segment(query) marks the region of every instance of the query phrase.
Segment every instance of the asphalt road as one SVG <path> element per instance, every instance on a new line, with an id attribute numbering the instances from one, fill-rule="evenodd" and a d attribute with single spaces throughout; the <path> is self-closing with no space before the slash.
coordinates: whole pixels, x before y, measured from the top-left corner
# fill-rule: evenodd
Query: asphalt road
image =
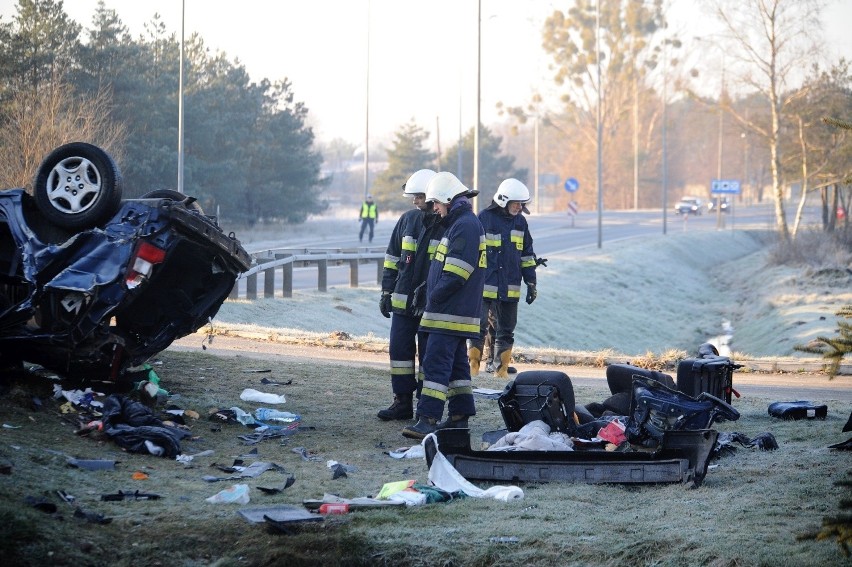
<path id="1" fill-rule="evenodd" d="M 227 336 L 216 336 L 212 344 L 208 345 L 206 351 L 201 348 L 205 335 L 197 333 L 174 342 L 169 350 L 195 351 L 216 356 L 241 356 L 266 363 L 272 366 L 278 361 L 292 361 L 350 367 L 354 366 L 388 368 L 388 354 L 378 349 L 373 351 L 332 348 L 309 345 L 284 343 Z M 842 413 L 852 411 L 852 375 L 842 375 L 830 380 L 825 374 L 813 372 L 777 372 L 738 372 L 734 374 L 734 387 L 741 395 L 775 399 L 781 401 L 808 400 L 821 403 L 832 403 L 830 410 Z M 566 373 L 575 385 L 598 387 L 605 386 L 605 368 L 586 366 L 526 364 L 517 366 L 519 371 L 534 370 L 558 370 Z M 504 382 L 483 373 L 475 381 L 475 386 L 502 390 Z"/>
<path id="2" fill-rule="evenodd" d="M 714 214 L 682 215 L 667 210 L 665 216 L 661 210 L 605 211 L 599 216 L 596 211 L 581 212 L 573 218 L 564 213 L 549 213 L 529 216 L 528 220 L 537 256 L 546 257 L 588 248 L 604 248 L 618 241 L 668 233 L 690 231 L 730 230 L 748 228 L 772 229 L 775 222 L 773 208 L 769 203 L 747 207 L 740 207 L 718 217 Z M 383 253 L 395 223 L 391 218 L 377 225 L 373 243 L 368 246 L 357 241 L 357 223 L 340 222 L 338 232 L 330 235 L 312 229 L 308 222 L 301 237 L 267 243 L 263 248 L 339 252 L 369 251 Z M 293 290 L 318 288 L 318 272 L 315 264 L 305 267 L 295 267 L 293 275 Z M 351 280 L 348 263 L 337 266 L 328 265 L 327 286 L 347 286 Z M 377 286 L 377 269 L 375 263 L 359 265 L 358 286 Z M 805 223 L 818 222 L 819 211 L 812 207 L 805 210 Z M 277 269 L 274 287 L 278 296 L 282 285 L 282 273 Z M 239 279 L 238 284 L 240 297 L 245 297 L 246 279 Z M 263 278 L 259 277 L 258 290 L 262 294 Z M 252 252 L 260 251 L 255 247 Z"/>

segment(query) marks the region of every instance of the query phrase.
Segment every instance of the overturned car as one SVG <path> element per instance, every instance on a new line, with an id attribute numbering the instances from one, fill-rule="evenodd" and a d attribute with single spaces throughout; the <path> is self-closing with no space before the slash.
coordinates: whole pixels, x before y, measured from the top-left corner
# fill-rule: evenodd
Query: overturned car
<path id="1" fill-rule="evenodd" d="M 26 360 L 73 379 L 117 380 L 128 367 L 140 364 L 178 339 L 199 329 L 215 315 L 239 276 L 252 263 L 250 257 L 233 234 L 225 235 L 214 217 L 206 216 L 195 200 L 174 190 L 156 190 L 138 199 L 121 199 L 121 174 L 108 153 L 91 144 L 76 142 L 58 147 L 44 159 L 37 171 L 32 196 L 23 189 L 0 190 L 0 368 L 19 365 Z"/>

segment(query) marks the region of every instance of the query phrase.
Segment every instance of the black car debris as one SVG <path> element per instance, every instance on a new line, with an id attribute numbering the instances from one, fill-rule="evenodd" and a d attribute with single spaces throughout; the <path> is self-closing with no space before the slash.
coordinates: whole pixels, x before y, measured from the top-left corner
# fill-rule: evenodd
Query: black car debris
<path id="1" fill-rule="evenodd" d="M 122 181 L 119 169 L 109 154 L 97 146 L 77 141 L 58 147 L 43 160 L 36 173 L 32 196 L 22 188 L 0 191 L 0 367 L 20 366 L 26 360 L 69 378 L 116 381 L 127 368 L 141 364 L 170 345 L 175 339 L 193 333 L 211 320 L 229 294 L 238 276 L 250 267 L 251 258 L 233 234 L 225 235 L 215 218 L 206 215 L 194 199 L 174 190 L 155 190 L 137 199 L 122 199 Z"/>
<path id="2" fill-rule="evenodd" d="M 613 395 L 601 402 L 576 404 L 571 379 L 564 372 L 543 370 L 520 372 L 509 382 L 497 401 L 507 429 L 484 433 L 483 442 L 491 446 L 488 450 L 472 449 L 469 429 L 441 429 L 424 443 L 427 464 L 430 468 L 439 451 L 465 479 L 498 482 L 567 482 L 637 484 L 682 483 L 698 487 L 704 480 L 720 434 L 712 427 L 715 422 L 737 421 L 741 415 L 730 403 L 732 395 L 738 395 L 733 387 L 733 372 L 742 366 L 719 354 L 714 344 L 706 343 L 699 347 L 697 356 L 678 363 L 677 380 L 665 373 L 625 364 L 615 364 L 607 366 L 607 382 Z M 530 440 L 536 437 L 526 428 L 537 423 L 543 424 L 545 435 L 554 432 L 570 436 L 574 447 L 561 450 L 557 443 Z M 765 451 L 777 447 L 773 439 L 766 443 Z M 750 444 L 752 440 L 742 436 L 741 443 Z M 504 444 L 513 435 L 518 436 Z"/>

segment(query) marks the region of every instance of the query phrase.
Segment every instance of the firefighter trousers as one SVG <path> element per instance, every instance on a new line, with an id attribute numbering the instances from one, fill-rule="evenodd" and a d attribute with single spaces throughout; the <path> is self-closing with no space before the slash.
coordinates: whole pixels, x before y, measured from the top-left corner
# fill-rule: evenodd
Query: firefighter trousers
<path id="1" fill-rule="evenodd" d="M 481 353 L 485 354 L 485 342 L 490 338 L 489 358 L 493 359 L 495 363 L 499 363 L 499 353 L 513 346 L 514 340 L 514 331 L 517 324 L 518 302 L 501 301 L 494 299 L 484 299 L 482 304 L 480 335 L 477 339 L 471 339 L 468 346 L 479 349 Z M 489 322 L 493 325 L 493 329 L 489 328 Z"/>
<path id="2" fill-rule="evenodd" d="M 389 346 L 392 391 L 395 395 L 410 396 L 415 391 L 419 393 L 423 378 L 422 371 L 423 354 L 425 350 L 428 333 L 419 331 L 420 318 L 400 314 L 392 313 Z"/>
<path id="3" fill-rule="evenodd" d="M 450 416 L 472 416 L 476 413 L 472 389 L 466 339 L 460 336 L 433 332 L 429 334 L 423 361 L 424 380 L 420 399 L 417 405 L 417 415 L 438 420 L 442 419 L 445 402 Z"/>

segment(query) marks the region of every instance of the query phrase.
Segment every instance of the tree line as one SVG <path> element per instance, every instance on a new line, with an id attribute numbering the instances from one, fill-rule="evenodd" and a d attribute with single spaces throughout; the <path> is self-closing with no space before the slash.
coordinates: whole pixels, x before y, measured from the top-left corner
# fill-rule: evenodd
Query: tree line
<path id="1" fill-rule="evenodd" d="M 133 38 L 114 10 L 99 2 L 90 25 L 85 28 L 69 18 L 59 0 L 19 0 L 13 21 L 0 22 L 0 150 L 8 158 L 0 161 L 0 181 L 4 187 L 28 187 L 41 159 L 55 146 L 78 139 L 105 147 L 121 166 L 125 197 L 138 196 L 155 189 L 175 189 L 177 184 L 180 41 L 168 32 L 157 14 L 145 27 L 145 34 Z M 314 143 L 314 133 L 306 124 L 308 108 L 296 98 L 289 81 L 252 81 L 244 67 L 207 48 L 199 35 L 192 35 L 184 44 L 184 188 L 210 213 L 218 212 L 229 221 L 248 224 L 274 219 L 297 223 L 327 207 L 321 193 L 330 180 L 321 173 L 322 157 Z"/>
<path id="2" fill-rule="evenodd" d="M 542 27 L 542 46 L 550 59 L 553 79 L 561 94 L 561 108 L 546 107 L 538 94 L 524 106 L 498 106 L 508 122 L 481 130 L 484 175 L 479 180 L 487 200 L 502 177 L 513 176 L 529 183 L 529 167 L 516 167 L 514 156 L 526 156 L 525 164 L 531 164 L 532 124 L 539 122 L 539 171 L 561 173 L 559 183 L 570 175 L 582 180 L 585 190 L 571 196 L 556 188 L 556 208 L 564 210 L 571 198 L 587 210 L 595 208 L 598 112 L 602 131 L 602 197 L 606 209 L 659 208 L 667 197 L 669 205 L 687 192 L 711 199 L 711 179 L 740 179 L 740 202 L 773 202 L 777 228 L 785 239 L 797 234 L 807 194 L 819 193 L 824 227 L 831 232 L 839 221 L 848 228 L 848 215 L 839 219 L 835 211 L 849 211 L 852 200 L 852 136 L 847 130 L 831 127 L 830 117 L 852 118 L 852 75 L 849 60 L 826 63 L 817 43 L 821 2 L 817 0 L 712 0 L 704 17 L 717 19 L 724 33 L 690 47 L 668 26 L 665 2 L 629 0 L 575 1 L 565 10 L 555 10 Z M 389 152 L 389 169 L 377 178 L 374 193 L 394 195 L 407 173 L 419 167 L 441 167 L 469 175 L 472 167 L 472 131 L 461 140 L 460 167 L 455 166 L 456 145 L 441 157 L 424 149 L 428 133 L 413 124 L 401 127 Z M 714 94 L 707 89 L 721 71 L 721 84 Z"/>
<path id="3" fill-rule="evenodd" d="M 852 176 L 852 133 L 826 124 L 825 118 L 852 118 L 852 74 L 848 60 L 826 63 L 811 41 L 818 27 L 820 0 L 710 0 L 705 4 L 726 32 L 695 51 L 669 27 L 663 0 L 575 0 L 565 9 L 555 10 L 542 26 L 542 42 L 560 97 L 560 107 L 545 106 L 538 94 L 519 107 L 499 106 L 505 121 L 479 128 L 479 169 L 480 207 L 487 205 L 501 180 L 513 176 L 533 187 L 532 125 L 537 122 L 539 171 L 580 178 L 584 190 L 571 195 L 550 186 L 554 208 L 562 209 L 574 198 L 584 210 L 595 208 L 598 114 L 602 132 L 602 197 L 606 209 L 655 208 L 688 192 L 709 198 L 711 178 L 740 178 L 744 190 L 739 200 L 774 202 L 777 228 L 785 238 L 796 234 L 806 193 L 816 191 L 821 197 L 825 227 L 833 229 L 838 208 L 850 209 L 849 181 Z M 19 0 L 14 20 L 0 23 L 0 147 L 8 158 L 0 164 L 2 186 L 26 186 L 40 159 L 58 144 L 78 138 L 100 144 L 120 159 L 128 197 L 175 186 L 177 175 L 177 131 L 180 43 L 155 14 L 140 37 L 133 38 L 116 14 L 101 1 L 87 29 L 69 19 L 58 0 Z M 209 49 L 196 34 L 184 44 L 185 174 L 186 190 L 227 219 L 248 224 L 276 219 L 295 223 L 326 208 L 327 189 L 340 184 L 363 187 L 362 181 L 332 165 L 352 155 L 353 145 L 337 139 L 322 147 L 306 124 L 308 106 L 298 101 L 288 81 L 251 80 L 244 67 Z M 428 149 L 429 132 L 413 121 L 400 126 L 386 152 L 388 168 L 367 181 L 369 188 L 381 205 L 404 209 L 399 190 L 411 172 L 424 167 L 454 172 L 467 186 L 473 186 L 473 127 L 443 153 Z M 707 55 L 716 50 L 724 62 L 717 92 L 707 94 L 719 70 L 719 58 Z M 793 185 L 801 199 L 790 200 Z"/>

